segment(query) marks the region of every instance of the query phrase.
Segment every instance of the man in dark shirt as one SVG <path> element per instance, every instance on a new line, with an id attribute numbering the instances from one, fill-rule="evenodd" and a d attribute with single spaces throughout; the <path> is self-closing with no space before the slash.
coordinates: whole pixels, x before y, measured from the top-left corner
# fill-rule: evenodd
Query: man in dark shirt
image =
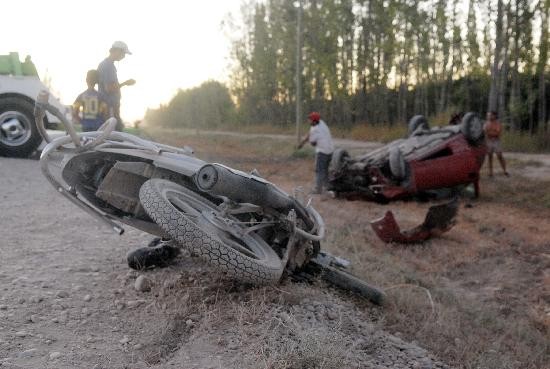
<path id="1" fill-rule="evenodd" d="M 99 85 L 99 93 L 106 97 L 110 112 L 110 116 L 117 118 L 117 130 L 121 131 L 123 127 L 122 121 L 120 117 L 120 105 L 121 95 L 120 88 L 123 86 L 130 86 L 135 84 L 135 80 L 132 79 L 119 83 L 117 75 L 117 70 L 113 62 L 123 60 L 126 54 L 131 54 L 126 43 L 119 41 L 115 41 L 109 51 L 109 56 L 100 63 L 97 70 L 98 71 Z"/>

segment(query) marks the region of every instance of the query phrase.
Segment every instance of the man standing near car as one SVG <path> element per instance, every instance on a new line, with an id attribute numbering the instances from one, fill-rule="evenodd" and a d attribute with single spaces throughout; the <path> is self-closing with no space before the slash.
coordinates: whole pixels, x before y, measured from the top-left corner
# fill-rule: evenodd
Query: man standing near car
<path id="1" fill-rule="evenodd" d="M 496 111 L 491 111 L 487 113 L 487 120 L 483 127 L 486 138 L 487 152 L 488 158 L 489 172 L 489 176 L 492 177 L 493 175 L 493 153 L 496 153 L 498 159 L 505 175 L 507 176 L 509 175 L 506 169 L 506 164 L 504 159 L 502 153 L 500 138 L 502 131 L 502 126 L 498 119 L 498 115 Z"/>
<path id="2" fill-rule="evenodd" d="M 315 169 L 315 186 L 311 194 L 322 194 L 328 185 L 328 169 L 332 156 L 334 150 L 334 146 L 330 131 L 328 127 L 324 121 L 320 119 L 320 114 L 317 112 L 311 112 L 308 117 L 311 126 L 309 132 L 299 143 L 298 148 L 301 148 L 305 143 L 309 141 L 311 145 L 315 147 L 316 154 Z"/>
<path id="3" fill-rule="evenodd" d="M 119 41 L 115 41 L 109 51 L 109 56 L 100 63 L 97 69 L 99 82 L 99 93 L 105 95 L 109 108 L 111 117 L 115 117 L 117 120 L 116 130 L 122 131 L 123 127 L 122 121 L 120 115 L 120 105 L 121 95 L 120 88 L 124 86 L 130 86 L 135 84 L 135 80 L 132 79 L 119 83 L 117 75 L 117 71 L 114 62 L 124 59 L 126 54 L 132 55 L 125 42 Z"/>

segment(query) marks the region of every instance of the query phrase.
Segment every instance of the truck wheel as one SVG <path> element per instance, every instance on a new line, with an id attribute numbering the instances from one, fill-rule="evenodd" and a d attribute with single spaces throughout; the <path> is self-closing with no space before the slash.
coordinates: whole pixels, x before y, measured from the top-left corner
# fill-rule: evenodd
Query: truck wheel
<path id="1" fill-rule="evenodd" d="M 12 157 L 27 157 L 35 151 L 40 144 L 42 139 L 34 121 L 33 108 L 33 104 L 21 98 L 13 97 L 0 98 L 0 155 Z"/>
<path id="2" fill-rule="evenodd" d="M 478 144 L 484 136 L 483 129 L 483 123 L 479 116 L 475 113 L 469 112 L 462 118 L 460 129 L 463 134 L 466 138 L 471 144 Z"/>
<path id="3" fill-rule="evenodd" d="M 419 129 L 424 130 L 429 130 L 430 128 L 427 119 L 422 115 L 414 115 L 410 120 L 408 124 L 408 137 L 411 137 L 415 131 Z"/>

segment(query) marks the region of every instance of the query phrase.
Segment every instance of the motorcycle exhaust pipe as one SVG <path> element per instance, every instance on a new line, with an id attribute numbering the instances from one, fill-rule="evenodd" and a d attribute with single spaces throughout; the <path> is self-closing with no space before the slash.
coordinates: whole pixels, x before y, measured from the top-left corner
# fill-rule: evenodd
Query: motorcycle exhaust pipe
<path id="1" fill-rule="evenodd" d="M 243 203 L 251 203 L 263 207 L 270 207 L 278 210 L 283 209 L 288 210 L 295 207 L 295 201 L 289 196 L 277 187 L 261 178 L 214 163 L 215 164 L 207 164 L 200 168 L 195 177 L 195 182 L 199 190 L 214 195 L 227 197 L 236 202 Z"/>

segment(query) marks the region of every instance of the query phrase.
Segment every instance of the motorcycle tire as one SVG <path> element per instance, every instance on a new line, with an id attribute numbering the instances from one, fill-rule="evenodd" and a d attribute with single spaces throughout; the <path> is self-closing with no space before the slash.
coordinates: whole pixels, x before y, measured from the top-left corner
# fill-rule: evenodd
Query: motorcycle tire
<path id="1" fill-rule="evenodd" d="M 233 217 L 229 215 L 222 215 L 217 206 L 197 193 L 187 188 L 167 180 L 154 178 L 145 182 L 140 189 L 140 200 L 148 215 L 173 239 L 206 261 L 215 265 L 221 270 L 241 282 L 259 285 L 271 284 L 276 283 L 280 280 L 284 267 L 279 257 L 271 247 L 260 237 L 253 233 L 244 234 L 242 225 Z"/>

